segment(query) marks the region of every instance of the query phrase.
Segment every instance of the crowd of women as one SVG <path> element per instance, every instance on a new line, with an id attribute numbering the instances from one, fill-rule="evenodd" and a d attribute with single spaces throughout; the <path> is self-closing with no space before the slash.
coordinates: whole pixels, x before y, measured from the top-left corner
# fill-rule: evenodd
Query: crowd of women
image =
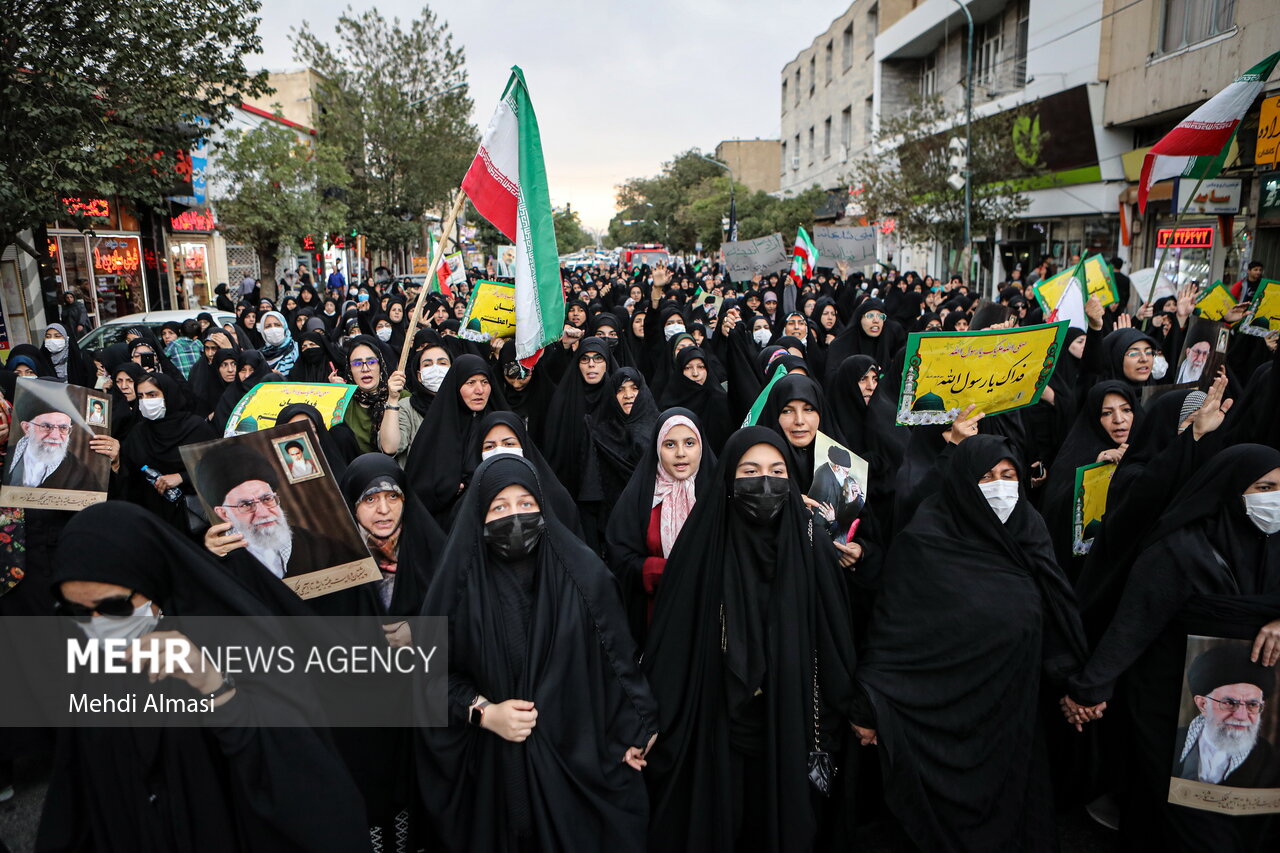
<path id="1" fill-rule="evenodd" d="M 92 632 L 134 637 L 199 615 L 312 613 L 367 617 L 395 645 L 408 616 L 448 617 L 448 726 L 410 730 L 255 729 L 249 689 L 202 681 L 234 723 L 205 729 L 76 730 L 0 734 L 0 757 L 47 748 L 55 755 L 37 849 L 52 851 L 416 850 L 857 850 L 866 826 L 880 826 L 902 850 L 1057 850 L 1056 812 L 1117 804 L 1120 839 L 1128 850 L 1278 850 L 1280 826 L 1272 817 L 1219 815 L 1166 802 L 1187 634 L 1250 640 L 1259 669 L 1280 660 L 1280 392 L 1275 339 L 1232 333 L 1228 359 L 1207 390 L 1170 389 L 1197 340 L 1194 286 L 1128 314 L 1090 299 L 1087 328 L 1071 328 L 1043 398 L 1034 406 L 991 416 L 969 407 L 949 426 L 901 427 L 894 422 L 908 332 L 971 331 L 1044 322 L 1030 289 L 1009 283 L 987 302 L 960 281 L 893 273 L 867 278 L 841 267 L 797 283 L 774 276 L 734 284 L 713 270 L 585 268 L 565 273 L 565 330 L 530 368 L 507 340 L 476 344 L 458 336 L 467 293 L 427 295 L 420 328 L 412 322 L 415 293 L 390 280 L 323 295 L 306 282 L 296 294 L 235 305 L 236 323 L 218 326 L 207 313 L 186 329 L 130 329 L 126 341 L 91 354 L 55 324 L 39 346 L 14 347 L 0 380 L 9 403 L 20 375 L 110 390 L 111 433 L 92 448 L 112 460 L 111 500 L 76 513 L 7 509 L 16 542 L 0 553 L 0 615 L 68 613 Z M 179 448 L 221 435 L 234 405 L 259 382 L 343 382 L 356 387 L 342 423 L 331 427 L 312 406 L 289 406 L 278 422 L 310 419 L 382 580 L 303 602 L 251 555 L 228 523 L 197 531 L 164 491 L 192 488 Z M 868 462 L 870 488 L 848 537 L 835 536 L 827 508 L 810 497 L 819 433 Z M 1072 549 L 1072 488 L 1078 466 L 1117 461 L 1103 522 L 1086 557 Z"/>

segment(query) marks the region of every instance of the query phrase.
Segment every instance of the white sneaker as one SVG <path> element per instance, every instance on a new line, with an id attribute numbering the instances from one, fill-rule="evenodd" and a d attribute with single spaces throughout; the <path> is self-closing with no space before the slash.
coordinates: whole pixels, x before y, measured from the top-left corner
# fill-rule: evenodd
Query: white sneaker
<path id="1" fill-rule="evenodd" d="M 1104 794 L 1086 806 L 1086 811 L 1095 822 L 1114 831 L 1118 831 L 1120 827 L 1120 816 L 1117 802 L 1111 794 Z"/>

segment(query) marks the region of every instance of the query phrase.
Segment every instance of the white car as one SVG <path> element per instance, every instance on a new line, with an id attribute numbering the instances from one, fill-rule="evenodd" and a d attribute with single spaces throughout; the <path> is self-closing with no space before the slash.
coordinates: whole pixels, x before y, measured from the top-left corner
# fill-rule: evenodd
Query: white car
<path id="1" fill-rule="evenodd" d="M 210 313 L 219 327 L 235 323 L 236 316 L 232 313 L 209 307 L 200 307 L 195 309 L 155 311 L 131 314 L 115 318 L 87 333 L 79 342 L 80 350 L 101 350 L 113 344 L 123 342 L 128 329 L 132 327 L 148 327 L 159 340 L 162 326 L 168 322 L 181 323 L 188 319 L 196 319 L 200 313 Z"/>

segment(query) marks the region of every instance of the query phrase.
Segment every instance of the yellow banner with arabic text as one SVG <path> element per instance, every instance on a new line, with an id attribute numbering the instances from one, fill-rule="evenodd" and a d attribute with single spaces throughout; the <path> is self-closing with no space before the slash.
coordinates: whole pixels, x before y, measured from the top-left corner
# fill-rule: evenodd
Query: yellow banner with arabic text
<path id="1" fill-rule="evenodd" d="M 994 415 L 1032 405 L 1038 401 L 1051 376 L 1068 330 L 1067 321 L 1012 329 L 995 329 L 963 333 L 935 332 L 910 334 L 907 343 L 901 395 L 896 419 L 900 425 L 949 424 L 967 405 L 974 404 L 977 412 Z"/>
<path id="2" fill-rule="evenodd" d="M 308 404 L 318 409 L 327 427 L 332 427 L 343 421 L 348 404 L 355 391 L 355 386 L 342 384 L 281 382 L 264 382 L 253 387 L 240 401 L 231 413 L 223 433 L 227 437 L 277 426 L 277 417 L 282 409 L 291 404 Z"/>

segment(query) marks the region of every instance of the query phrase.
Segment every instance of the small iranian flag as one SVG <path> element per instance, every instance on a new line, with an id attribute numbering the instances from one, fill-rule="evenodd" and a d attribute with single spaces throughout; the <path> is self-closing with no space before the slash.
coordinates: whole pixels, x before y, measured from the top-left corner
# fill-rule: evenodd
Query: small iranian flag
<path id="1" fill-rule="evenodd" d="M 521 69 L 515 66 L 502 97 L 484 133 L 478 152 L 461 185 L 477 211 L 515 244 L 515 355 L 528 366 L 536 361 L 545 345 L 561 337 L 564 324 L 564 305 L 555 232 L 538 126 Z"/>
<path id="2" fill-rule="evenodd" d="M 812 277 L 818 258 L 818 253 L 804 228 L 799 227 L 793 251 L 793 261 L 789 275 L 798 287 L 802 285 L 803 279 Z"/>
<path id="3" fill-rule="evenodd" d="M 1144 159 L 1139 186 L 1139 209 L 1145 212 L 1149 189 L 1158 181 L 1175 177 L 1207 178 L 1221 172 L 1223 153 L 1229 145 L 1244 115 L 1260 92 L 1280 59 L 1279 51 L 1251 68 L 1185 119 L 1153 146 Z"/>
<path id="4" fill-rule="evenodd" d="M 1067 321 L 1071 326 L 1082 329 L 1088 329 L 1088 320 L 1084 305 L 1087 300 L 1087 271 L 1083 257 L 1068 274 L 1067 283 L 1056 304 L 1045 321 L 1050 322 Z"/>
<path id="5" fill-rule="evenodd" d="M 428 282 L 428 292 L 439 293 L 451 298 L 453 294 L 451 286 L 451 271 L 447 258 L 442 257 L 434 280 Z M 436 239 L 428 232 L 428 257 L 434 257 L 436 249 Z"/>

